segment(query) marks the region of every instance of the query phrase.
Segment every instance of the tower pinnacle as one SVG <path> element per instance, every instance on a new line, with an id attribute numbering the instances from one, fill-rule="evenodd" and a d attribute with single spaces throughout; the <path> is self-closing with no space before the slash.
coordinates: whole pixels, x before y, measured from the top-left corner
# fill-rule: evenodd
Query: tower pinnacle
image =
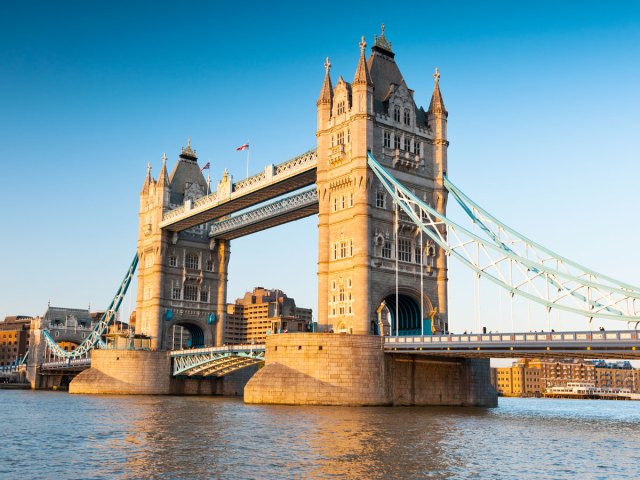
<path id="1" fill-rule="evenodd" d="M 325 72 L 325 76 L 318 101 L 316 105 L 325 104 L 331 105 L 333 96 L 333 89 L 330 76 L 330 72 L 331 64 L 328 56 L 324 62 Z"/>
<path id="2" fill-rule="evenodd" d="M 363 35 L 359 44 L 361 53 L 357 69 L 353 81 L 353 85 L 363 84 L 368 85 L 373 85 L 365 57 L 365 49 L 367 45 Z"/>
<path id="3" fill-rule="evenodd" d="M 434 81 L 434 88 L 431 100 L 428 111 L 431 114 L 442 114 L 446 117 L 448 113 L 445 107 L 441 92 L 440 93 L 439 83 L 440 73 L 438 68 L 436 67 L 434 75 L 433 73 Z"/>

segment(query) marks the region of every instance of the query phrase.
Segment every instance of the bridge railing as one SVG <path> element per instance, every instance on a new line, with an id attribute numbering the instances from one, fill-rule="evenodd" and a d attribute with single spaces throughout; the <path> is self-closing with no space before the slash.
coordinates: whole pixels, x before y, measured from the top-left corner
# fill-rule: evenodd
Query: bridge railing
<path id="1" fill-rule="evenodd" d="M 72 359 L 64 361 L 44 362 L 40 365 L 42 369 L 62 369 L 66 368 L 83 366 L 87 366 L 91 364 L 91 358 L 84 358 L 80 359 Z"/>
<path id="2" fill-rule="evenodd" d="M 627 330 L 623 331 L 599 331 L 593 332 L 589 331 L 569 332 L 532 332 L 510 333 L 469 334 L 410 336 L 385 336 L 385 346 L 391 347 L 406 344 L 430 344 L 437 345 L 448 344 L 506 344 L 553 343 L 602 343 L 635 342 L 640 339 L 640 331 L 634 330 Z"/>
<path id="3" fill-rule="evenodd" d="M 173 350 L 170 354 L 172 357 L 179 356 L 199 354 L 218 353 L 242 351 L 265 351 L 265 344 L 242 344 L 240 345 L 230 345 L 215 347 L 198 347 L 189 349 Z"/>

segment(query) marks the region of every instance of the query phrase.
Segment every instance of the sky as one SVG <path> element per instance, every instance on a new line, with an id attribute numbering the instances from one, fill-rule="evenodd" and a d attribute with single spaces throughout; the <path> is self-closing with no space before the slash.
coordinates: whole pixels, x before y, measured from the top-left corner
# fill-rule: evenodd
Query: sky
<path id="1" fill-rule="evenodd" d="M 440 85 L 448 112 L 449 178 L 468 195 L 507 224 L 562 255 L 627 282 L 640 286 L 638 201 L 640 109 L 640 6 L 635 2 L 416 2 L 390 8 L 388 2 L 343 3 L 338 7 L 270 2 L 91 2 L 22 2 L 5 2 L 0 21 L 0 315 L 43 314 L 49 301 L 54 306 L 106 308 L 136 249 L 139 195 L 149 161 L 157 176 L 164 151 L 171 169 L 188 137 L 202 164 L 210 161 L 213 185 L 226 167 L 237 181 L 245 177 L 245 156 L 234 149 L 249 140 L 251 147 L 250 170 L 255 173 L 271 163 L 280 163 L 315 146 L 316 102 L 323 79 L 325 56 L 331 57 L 333 81 L 353 78 L 362 34 L 371 47 L 383 21 L 402 73 L 419 106 L 428 107 L 436 65 L 441 72 Z M 317 309 L 317 217 L 312 217 L 232 242 L 228 301 L 255 287 L 281 288 L 301 306 Z M 473 299 L 473 275 L 450 262 L 449 322 L 454 333 L 478 327 Z M 482 284 L 480 322 L 491 330 L 509 330 L 503 295 Z M 519 309 L 521 330 L 547 327 L 546 315 Z M 555 330 L 585 328 L 584 322 L 553 317 Z M 122 304 L 126 313 L 136 305 L 130 298 Z"/>

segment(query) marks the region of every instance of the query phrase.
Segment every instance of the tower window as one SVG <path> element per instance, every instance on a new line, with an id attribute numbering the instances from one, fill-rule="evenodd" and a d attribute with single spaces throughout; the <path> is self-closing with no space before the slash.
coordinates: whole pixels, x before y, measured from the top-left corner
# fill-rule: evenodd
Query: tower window
<path id="1" fill-rule="evenodd" d="M 345 103 L 344 101 L 340 101 L 337 105 L 337 114 L 340 115 L 345 113 Z"/>
<path id="2" fill-rule="evenodd" d="M 391 242 L 386 240 L 382 248 L 382 257 L 385 258 L 391 258 Z"/>
<path id="3" fill-rule="evenodd" d="M 410 139 L 407 137 L 405 137 L 404 140 L 404 150 L 406 151 L 410 151 Z"/>
<path id="4" fill-rule="evenodd" d="M 177 267 L 177 257 L 174 255 L 173 255 L 169 257 L 169 266 L 173 267 Z"/>
<path id="5" fill-rule="evenodd" d="M 394 148 L 396 149 L 400 149 L 400 135 L 396 134 L 394 136 Z"/>
<path id="6" fill-rule="evenodd" d="M 420 245 L 416 245 L 415 248 L 415 263 L 420 264 L 422 263 L 422 249 Z"/>
<path id="7" fill-rule="evenodd" d="M 338 199 L 339 198 L 335 197 L 333 199 L 333 211 L 337 211 L 338 209 Z"/>
<path id="8" fill-rule="evenodd" d="M 349 198 L 349 207 L 353 207 L 354 203 L 354 194 L 352 193 L 350 193 Z"/>
<path id="9" fill-rule="evenodd" d="M 376 194 L 376 207 L 381 208 L 385 208 L 385 195 L 383 191 L 377 191 Z"/>
<path id="10" fill-rule="evenodd" d="M 391 144 L 391 139 L 390 132 L 386 131 L 384 131 L 383 134 L 383 146 L 387 148 L 390 148 Z"/>
<path id="11" fill-rule="evenodd" d="M 179 287 L 173 287 L 172 290 L 172 299 L 175 300 L 180 300 L 181 298 L 181 288 Z"/>
<path id="12" fill-rule="evenodd" d="M 344 132 L 339 132 L 337 135 L 337 144 L 339 145 L 344 144 Z"/>
<path id="13" fill-rule="evenodd" d="M 208 303 L 209 299 L 209 292 L 204 289 L 202 289 L 200 293 L 200 302 L 203 302 Z"/>
<path id="14" fill-rule="evenodd" d="M 189 301 L 197 301 L 198 297 L 198 291 L 197 286 L 193 285 L 185 285 L 184 288 L 184 300 Z"/>
<path id="15" fill-rule="evenodd" d="M 188 255 L 187 253 L 185 260 L 185 264 L 186 268 L 191 269 L 198 269 L 199 267 L 199 257 L 197 254 L 189 253 Z"/>
<path id="16" fill-rule="evenodd" d="M 414 153 L 420 156 L 421 154 L 421 146 L 420 142 L 416 141 L 414 143 Z"/>
<path id="17" fill-rule="evenodd" d="M 350 143 L 351 139 L 350 138 L 350 129 L 347 129 L 347 143 Z"/>
<path id="18" fill-rule="evenodd" d="M 213 261 L 211 259 L 207 259 L 206 263 L 206 267 L 207 271 L 213 271 Z"/>
<path id="19" fill-rule="evenodd" d="M 406 125 L 410 125 L 410 113 L 409 109 L 404 108 L 404 124 Z"/>
<path id="20" fill-rule="evenodd" d="M 346 206 L 346 202 L 345 195 L 342 195 L 341 198 L 341 207 L 343 210 Z"/>
<path id="21" fill-rule="evenodd" d="M 400 122 L 400 107 L 398 106 L 394 106 L 394 119 L 396 122 Z"/>
<path id="22" fill-rule="evenodd" d="M 398 244 L 398 260 L 405 262 L 411 262 L 411 244 L 410 240 L 404 239 L 399 239 Z"/>

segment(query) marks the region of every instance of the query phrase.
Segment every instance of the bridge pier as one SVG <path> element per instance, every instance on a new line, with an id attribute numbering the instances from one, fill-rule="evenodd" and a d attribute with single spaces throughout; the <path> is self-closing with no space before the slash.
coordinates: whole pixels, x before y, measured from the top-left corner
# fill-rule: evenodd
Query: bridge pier
<path id="1" fill-rule="evenodd" d="M 384 353 L 381 337 L 366 335 L 310 334 L 275 335 L 268 337 L 266 347 L 266 365 L 247 382 L 244 399 L 246 403 L 310 405 L 414 405 L 471 406 L 492 407 L 497 406 L 497 395 L 490 383 L 489 359 L 474 359 L 427 357 L 416 355 Z"/>

